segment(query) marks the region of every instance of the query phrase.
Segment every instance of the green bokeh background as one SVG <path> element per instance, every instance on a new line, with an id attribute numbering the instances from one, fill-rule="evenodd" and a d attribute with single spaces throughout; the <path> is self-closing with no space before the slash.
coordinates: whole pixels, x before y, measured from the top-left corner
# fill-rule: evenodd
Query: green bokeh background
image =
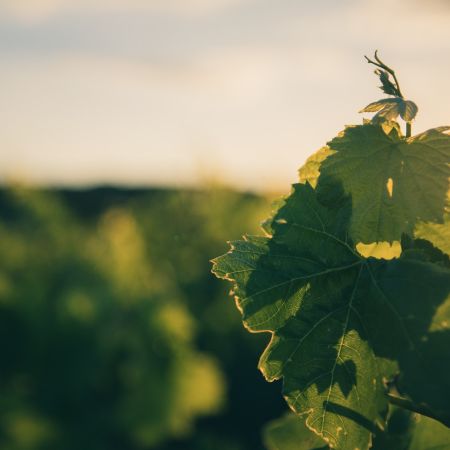
<path id="1" fill-rule="evenodd" d="M 258 224 L 270 213 L 269 199 L 216 187 L 193 191 L 100 188 L 88 190 L 34 190 L 14 186 L 0 190 L 0 411 L 0 448 L 4 450 L 133 450 L 137 449 L 186 450 L 255 450 L 262 448 L 261 433 L 263 425 L 285 412 L 279 384 L 267 384 L 256 368 L 258 358 L 269 338 L 268 334 L 250 335 L 243 328 L 239 313 L 228 293 L 229 286 L 210 275 L 210 259 L 227 251 L 226 240 L 239 238 L 245 232 L 258 232 Z"/>

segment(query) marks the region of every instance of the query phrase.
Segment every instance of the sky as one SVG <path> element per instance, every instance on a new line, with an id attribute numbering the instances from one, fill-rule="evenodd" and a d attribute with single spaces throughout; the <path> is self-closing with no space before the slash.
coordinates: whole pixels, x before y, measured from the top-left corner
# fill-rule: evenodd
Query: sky
<path id="1" fill-rule="evenodd" d="M 374 73 L 363 57 L 378 49 L 383 60 L 396 69 L 404 95 L 418 104 L 420 110 L 412 132 L 419 132 L 435 126 L 450 125 L 450 0 L 75 0 L 0 0 L 0 183 L 19 181 L 42 185 L 88 185 L 109 184 L 195 186 L 218 181 L 241 189 L 286 191 L 297 178 L 297 170 L 307 157 L 336 135 L 347 124 L 361 123 L 362 117 L 357 111 L 383 96 Z"/>

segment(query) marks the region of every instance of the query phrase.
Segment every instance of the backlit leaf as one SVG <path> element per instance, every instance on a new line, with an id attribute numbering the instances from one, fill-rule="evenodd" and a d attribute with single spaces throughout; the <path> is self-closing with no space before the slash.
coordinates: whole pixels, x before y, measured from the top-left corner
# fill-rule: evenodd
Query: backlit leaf
<path id="1" fill-rule="evenodd" d="M 399 241 L 403 232 L 412 235 L 416 224 L 420 222 L 443 223 L 444 212 L 447 198 L 450 154 L 450 136 L 438 130 L 431 130 L 405 140 L 394 128 L 388 136 L 379 125 L 366 124 L 347 128 L 327 145 L 336 152 L 331 155 L 322 163 L 317 188 L 321 201 L 331 207 L 336 201 L 336 182 L 340 185 L 345 195 L 351 196 L 353 208 L 349 233 L 353 240 L 367 244 L 380 241 Z"/>
<path id="2" fill-rule="evenodd" d="M 400 103 L 399 108 L 401 118 L 407 122 L 408 122 L 412 121 L 415 117 L 418 111 L 418 107 L 417 106 L 414 102 L 408 100 L 404 100 Z"/>
<path id="3" fill-rule="evenodd" d="M 308 158 L 303 166 L 299 170 L 299 179 L 301 183 L 309 182 L 310 185 L 315 188 L 320 174 L 320 167 L 323 161 L 329 156 L 334 153 L 329 147 L 325 146 L 320 149 Z"/>
<path id="4" fill-rule="evenodd" d="M 450 219 L 447 213 L 445 217 L 444 223 L 430 223 L 422 222 L 417 224 L 414 234 L 418 238 L 424 239 L 429 241 L 437 248 L 448 255 L 450 255 Z"/>
<path id="5" fill-rule="evenodd" d="M 377 112 L 390 105 L 398 105 L 402 100 L 398 97 L 390 97 L 392 98 L 387 98 L 376 101 L 371 103 L 361 110 L 359 111 L 360 113 L 367 112 Z"/>

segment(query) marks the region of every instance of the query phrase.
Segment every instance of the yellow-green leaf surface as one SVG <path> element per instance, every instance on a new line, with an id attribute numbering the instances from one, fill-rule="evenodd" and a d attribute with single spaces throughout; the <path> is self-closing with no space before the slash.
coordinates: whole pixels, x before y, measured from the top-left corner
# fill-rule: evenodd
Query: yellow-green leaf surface
<path id="1" fill-rule="evenodd" d="M 415 234 L 416 238 L 424 239 L 430 242 L 437 248 L 448 255 L 450 255 L 450 217 L 447 213 L 444 220 L 444 223 L 428 223 L 422 222 L 416 225 Z"/>
<path id="2" fill-rule="evenodd" d="M 327 144 L 333 152 L 321 165 L 317 188 L 321 202 L 332 207 L 336 200 L 336 185 L 352 200 L 352 215 L 349 230 L 349 234 L 354 241 L 366 244 L 382 241 L 392 242 L 400 240 L 403 233 L 412 235 L 416 224 L 421 222 L 442 224 L 444 215 L 448 188 L 450 153 L 450 137 L 440 129 L 434 129 L 410 138 L 401 137 L 394 127 L 388 135 L 380 125 L 367 123 L 363 125 L 348 127 L 337 137 Z"/>
<path id="3" fill-rule="evenodd" d="M 315 188 L 320 174 L 320 167 L 323 161 L 329 156 L 334 153 L 329 147 L 325 146 L 320 149 L 308 158 L 303 166 L 299 170 L 299 179 L 301 183 L 309 182 L 310 185 Z"/>
<path id="4" fill-rule="evenodd" d="M 376 121 L 381 118 L 388 120 L 395 120 L 400 115 L 403 120 L 410 122 L 414 119 L 418 111 L 418 107 L 414 102 L 398 97 L 390 97 L 371 103 L 361 110 L 360 113 L 369 112 L 378 112 L 374 117 Z"/>
<path id="5" fill-rule="evenodd" d="M 377 101 L 371 103 L 361 110 L 360 113 L 369 112 L 378 112 L 382 110 L 388 106 L 394 105 L 398 105 L 402 100 L 401 98 L 397 97 L 391 97 L 389 98 L 381 99 Z"/>
<path id="6" fill-rule="evenodd" d="M 272 422 L 264 428 L 264 442 L 267 450 L 328 450 L 329 446 L 316 434 L 307 428 L 303 419 L 293 414 L 287 414 L 286 416 Z"/>
<path id="7" fill-rule="evenodd" d="M 374 116 L 375 120 L 383 119 L 390 120 L 395 120 L 399 116 L 400 112 L 400 106 L 403 100 L 398 97 L 394 97 L 392 98 L 384 99 L 370 104 L 360 112 L 373 112 L 378 111 L 376 115 Z"/>
<path id="8" fill-rule="evenodd" d="M 331 448 L 350 450 L 370 448 L 373 430 L 383 423 L 387 407 L 383 381 L 406 369 L 414 371 L 414 349 L 428 333 L 438 306 L 444 302 L 450 287 L 450 275 L 446 268 L 432 261 L 422 262 L 413 251 L 391 261 L 364 259 L 356 252 L 354 243 L 347 232 L 353 216 L 351 197 L 340 192 L 341 184 L 333 186 L 339 203 L 332 208 L 323 205 L 310 184 L 297 184 L 267 227 L 272 237 L 248 237 L 243 241 L 233 242 L 231 252 L 215 260 L 214 271 L 217 276 L 232 281 L 237 304 L 250 331 L 270 331 L 272 338 L 260 361 L 260 369 L 269 381 L 283 378 L 283 394 L 294 412 L 306 416 L 306 425 L 325 440 Z"/>
<path id="9" fill-rule="evenodd" d="M 414 420 L 412 438 L 410 445 L 408 450 L 450 450 L 450 429 L 436 421 L 426 417 L 417 415 Z"/>

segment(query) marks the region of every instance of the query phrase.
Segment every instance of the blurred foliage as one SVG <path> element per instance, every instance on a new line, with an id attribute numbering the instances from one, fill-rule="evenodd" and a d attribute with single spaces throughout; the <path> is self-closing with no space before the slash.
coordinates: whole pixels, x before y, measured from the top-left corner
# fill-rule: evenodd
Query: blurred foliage
<path id="1" fill-rule="evenodd" d="M 210 259 L 225 249 L 224 238 L 239 238 L 244 229 L 256 231 L 253 224 L 268 214 L 268 200 L 253 195 L 236 193 L 225 189 L 197 191 L 139 190 L 114 189 L 39 191 L 15 187 L 0 191 L 0 447 L 5 450 L 39 450 L 59 448 L 64 450 L 149 449 L 241 450 L 262 448 L 259 435 L 263 424 L 280 415 L 285 408 L 278 396 L 279 386 L 266 385 L 255 369 L 258 355 L 266 343 L 266 338 L 250 339 L 240 326 L 240 318 L 222 285 L 210 275 Z"/>

